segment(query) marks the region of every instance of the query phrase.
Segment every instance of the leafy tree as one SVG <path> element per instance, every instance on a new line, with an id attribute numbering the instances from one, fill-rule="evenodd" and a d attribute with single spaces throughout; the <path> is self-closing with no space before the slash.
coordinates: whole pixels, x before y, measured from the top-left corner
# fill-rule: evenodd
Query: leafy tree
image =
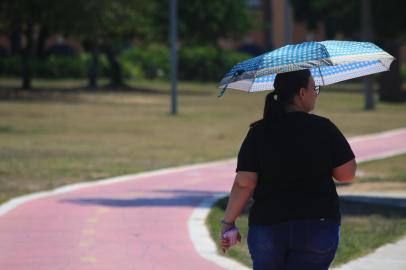
<path id="1" fill-rule="evenodd" d="M 247 10 L 244 0 L 212 0 L 210 1 L 178 1 L 178 30 L 179 40 L 184 44 L 203 45 L 201 44 L 212 45 L 217 45 L 218 39 L 224 37 L 237 38 L 241 36 L 249 30 L 252 23 Z M 153 0 L 154 5 L 153 22 L 153 29 L 155 30 L 148 35 L 148 40 L 163 42 L 168 40 L 169 27 L 168 23 L 169 19 L 169 13 L 166 7 L 169 7 L 169 0 Z"/>
<path id="2" fill-rule="evenodd" d="M 89 74 L 89 82 L 90 86 L 96 86 L 96 80 L 98 61 L 98 56 L 101 50 L 107 55 L 111 65 L 112 84 L 122 84 L 120 68 L 115 58 L 116 48 L 120 46 L 124 38 L 133 35 L 144 35 L 150 28 L 144 26 L 150 22 L 151 18 L 148 14 L 148 9 L 151 5 L 140 0 L 88 0 L 84 1 L 76 0 L 67 1 L 37 0 L 26 1 L 22 0 L 1 0 L 0 5 L 0 26 L 11 38 L 14 52 L 20 53 L 22 58 L 22 88 L 31 89 L 31 61 L 34 56 L 35 48 L 41 50 L 43 41 L 52 33 L 61 33 L 74 36 L 86 41 L 87 46 L 92 53 L 92 63 Z M 35 28 L 39 28 L 39 37 L 34 39 Z"/>
<path id="3" fill-rule="evenodd" d="M 361 29 L 361 1 L 357 0 L 294 0 L 293 2 L 297 19 L 308 21 L 310 26 L 314 25 L 318 21 L 323 21 L 326 26 L 326 33 L 328 38 L 334 38 L 337 33 L 341 33 L 348 37 L 358 40 L 362 40 Z M 398 59 L 400 44 L 406 40 L 406 21 L 403 14 L 406 7 L 406 2 L 394 0 L 378 1 L 370 0 L 372 23 L 371 28 L 373 34 L 371 40 L 376 43 Z M 401 88 L 401 79 L 399 69 L 399 62 L 395 60 L 391 66 L 391 71 L 382 73 L 380 83 L 380 99 L 384 101 L 404 101 L 406 97 Z"/>
<path id="4" fill-rule="evenodd" d="M 93 58 L 89 76 L 89 87 L 96 87 L 96 80 L 98 57 L 100 51 L 105 53 L 110 64 L 111 69 L 110 73 L 111 79 L 111 86 L 117 87 L 123 85 L 121 67 L 116 58 L 117 54 L 122 48 L 126 46 L 125 41 L 134 36 L 144 38 L 151 29 L 152 21 L 151 13 L 153 5 L 149 2 L 138 0 L 117 0 L 113 1 L 109 0 L 98 0 L 80 1 L 76 0 L 80 9 L 81 16 L 87 19 L 78 19 L 74 26 L 74 31 L 75 35 L 80 35 L 84 38 L 92 54 Z"/>
<path id="5" fill-rule="evenodd" d="M 12 49 L 17 53 L 20 53 L 22 66 L 22 88 L 31 89 L 31 59 L 32 59 L 35 46 L 34 33 L 35 28 L 45 24 L 49 21 L 61 14 L 56 9 L 56 1 L 47 0 L 37 1 L 11 0 L 4 0 L 0 2 L 0 22 L 1 30 L 11 37 L 13 45 Z M 22 34 L 24 39 L 19 39 Z M 15 46 L 17 42 L 19 46 Z"/>
<path id="6" fill-rule="evenodd" d="M 134 37 L 147 42 L 168 42 L 168 14 L 169 0 L 152 0 L 148 1 L 136 0 L 63 0 L 59 1 L 45 0 L 1 0 L 0 5 L 0 28 L 9 35 L 13 45 L 13 53 L 21 53 L 22 65 L 22 88 L 31 89 L 31 62 L 34 56 L 44 56 L 43 46 L 46 39 L 51 35 L 57 33 L 74 36 L 84 41 L 84 45 L 91 53 L 92 59 L 89 71 L 89 86 L 97 88 L 98 60 L 100 53 L 105 53 L 110 63 L 111 71 L 111 84 L 115 86 L 122 84 L 121 68 L 116 59 L 117 52 L 126 47 L 126 41 Z M 212 1 L 180 1 L 178 6 L 179 40 L 184 44 L 206 44 L 217 45 L 219 37 L 237 37 L 247 31 L 250 25 L 250 20 L 243 0 L 214 0 Z"/>

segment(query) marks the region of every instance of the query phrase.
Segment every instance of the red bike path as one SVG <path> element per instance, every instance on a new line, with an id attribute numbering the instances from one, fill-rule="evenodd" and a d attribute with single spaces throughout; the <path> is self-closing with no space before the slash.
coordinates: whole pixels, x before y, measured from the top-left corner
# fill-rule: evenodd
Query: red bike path
<path id="1" fill-rule="evenodd" d="M 104 181 L 75 185 L 58 189 L 54 191 L 30 195 L 14 199 L 0 207 L 0 270 L 20 270 L 25 269 L 40 270 L 125 269 L 197 269 L 225 269 L 221 264 L 205 259 L 196 247 L 190 236 L 189 220 L 196 209 L 209 206 L 201 203 L 230 191 L 234 178 L 235 160 L 180 167 L 120 177 Z M 358 161 L 362 161 L 386 157 L 406 152 L 406 129 L 397 130 L 350 139 L 350 143 Z"/>

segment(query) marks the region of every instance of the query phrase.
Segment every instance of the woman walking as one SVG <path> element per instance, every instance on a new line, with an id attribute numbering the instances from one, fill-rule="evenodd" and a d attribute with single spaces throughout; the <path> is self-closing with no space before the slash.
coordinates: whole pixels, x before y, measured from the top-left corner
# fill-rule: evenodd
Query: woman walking
<path id="1" fill-rule="evenodd" d="M 263 119 L 252 124 L 239 152 L 235 178 L 223 221 L 222 235 L 234 227 L 234 223 L 250 198 L 254 201 L 249 214 L 248 246 L 255 270 L 277 270 L 281 269 L 292 270 L 306 269 L 313 270 L 323 270 L 328 268 L 334 257 L 339 243 L 340 218 L 339 201 L 333 178 L 339 181 L 351 181 L 355 175 L 356 165 L 354 155 L 346 139 L 335 125 L 326 118 L 312 114 L 320 89 L 316 86 L 309 69 L 277 74 L 274 83 L 275 90 L 266 96 Z M 230 247 L 229 237 L 222 237 L 221 244 L 224 251 Z"/>

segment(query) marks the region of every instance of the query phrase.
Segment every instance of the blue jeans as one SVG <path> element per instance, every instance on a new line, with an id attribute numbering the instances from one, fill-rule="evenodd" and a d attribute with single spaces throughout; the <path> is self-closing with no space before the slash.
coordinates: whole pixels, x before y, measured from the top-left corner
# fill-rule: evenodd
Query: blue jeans
<path id="1" fill-rule="evenodd" d="M 248 245 L 253 263 L 253 270 L 327 270 L 333 259 L 337 250 L 340 236 L 340 226 L 336 221 L 328 219 L 310 219 L 308 220 L 301 220 L 267 226 L 250 225 L 248 235 Z"/>

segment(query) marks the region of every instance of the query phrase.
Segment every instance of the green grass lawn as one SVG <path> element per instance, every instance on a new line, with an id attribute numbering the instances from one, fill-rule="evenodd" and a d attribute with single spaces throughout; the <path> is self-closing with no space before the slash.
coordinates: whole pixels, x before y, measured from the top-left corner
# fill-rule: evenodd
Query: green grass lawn
<path id="1" fill-rule="evenodd" d="M 35 80 L 33 84 L 37 88 L 54 89 L 79 88 L 78 93 L 65 93 L 61 91 L 44 95 L 39 98 L 30 98 L 15 100 L 2 100 L 0 107 L 0 202 L 4 201 L 21 194 L 50 189 L 67 184 L 98 179 L 183 164 L 187 164 L 235 157 L 250 123 L 261 117 L 265 93 L 250 94 L 232 90 L 227 91 L 224 97 L 216 98 L 217 90 L 214 83 L 179 83 L 179 116 L 169 115 L 170 106 L 169 83 L 154 81 L 129 82 L 132 86 L 159 90 L 150 92 L 132 91 L 84 91 L 80 89 L 87 82 L 78 80 Z M 374 132 L 406 126 L 406 104 L 394 104 L 378 103 L 376 111 L 363 111 L 363 97 L 359 91 L 340 93 L 337 85 L 333 88 L 323 88 L 318 101 L 316 113 L 330 118 L 349 136 Z M 13 79 L 0 79 L 0 91 L 7 90 L 7 86 L 16 86 L 20 81 Z"/>
<path id="2" fill-rule="evenodd" d="M 342 219 L 340 244 L 335 258 L 332 264 L 334 266 L 347 262 L 353 259 L 367 254 L 383 244 L 396 240 L 406 234 L 406 212 L 402 209 L 358 203 L 341 201 Z M 242 243 L 230 249 L 225 256 L 233 258 L 252 268 L 252 263 L 250 257 L 246 241 L 248 226 L 247 228 L 248 221 L 247 208 L 243 214 L 237 221 L 237 225 L 240 229 L 242 237 Z M 223 218 L 226 205 L 228 198 L 223 198 L 217 202 L 215 206 L 211 211 L 206 222 L 209 228 L 211 236 L 215 240 L 219 238 L 221 227 L 219 220 Z M 221 255 L 222 253 L 218 246 L 218 251 Z"/>
<path id="3" fill-rule="evenodd" d="M 399 155 L 389 158 L 385 159 L 385 163 L 379 160 L 362 163 L 359 168 L 360 174 L 356 179 L 356 183 L 374 183 L 397 182 L 406 184 L 406 155 Z"/>

